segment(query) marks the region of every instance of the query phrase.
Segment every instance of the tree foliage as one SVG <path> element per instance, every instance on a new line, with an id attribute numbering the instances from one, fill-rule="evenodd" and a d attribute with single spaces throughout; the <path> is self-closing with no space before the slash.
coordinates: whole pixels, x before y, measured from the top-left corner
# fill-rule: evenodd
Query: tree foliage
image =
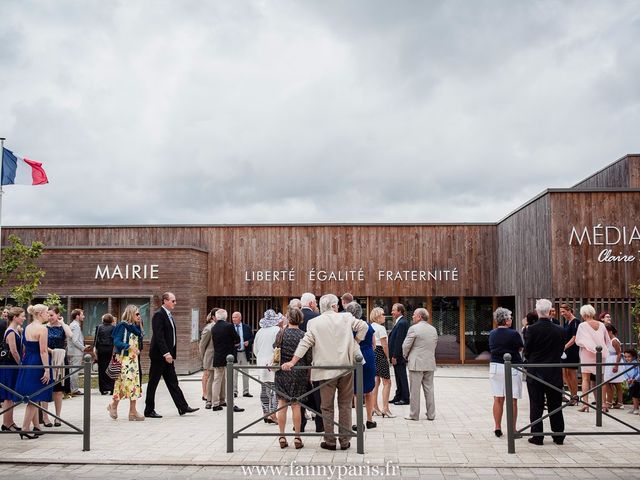
<path id="1" fill-rule="evenodd" d="M 45 276 L 45 272 L 39 268 L 36 262 L 43 252 L 44 248 L 44 244 L 38 241 L 32 242 L 30 246 L 25 245 L 19 237 L 15 235 L 9 235 L 8 240 L 10 245 L 2 250 L 2 257 L 0 263 L 0 292 L 2 292 L 2 298 L 11 297 L 15 299 L 18 305 L 27 305 L 33 298 L 36 294 L 40 285 L 41 279 Z"/>
<path id="2" fill-rule="evenodd" d="M 50 308 L 57 307 L 59 310 L 61 314 L 65 312 L 65 309 L 63 304 L 59 295 L 54 293 L 49 293 L 43 303 L 45 305 Z"/>

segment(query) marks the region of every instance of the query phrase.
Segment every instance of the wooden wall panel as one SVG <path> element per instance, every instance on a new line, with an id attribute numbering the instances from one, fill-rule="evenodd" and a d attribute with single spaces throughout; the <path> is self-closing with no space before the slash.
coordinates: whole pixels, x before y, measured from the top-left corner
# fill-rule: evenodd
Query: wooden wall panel
<path id="1" fill-rule="evenodd" d="M 571 232 L 574 225 L 580 233 L 587 226 L 593 241 L 593 226 L 602 225 L 603 229 L 598 229 L 596 233 L 604 233 L 606 227 L 627 227 L 629 238 L 634 227 L 640 228 L 640 192 L 577 192 L 565 194 L 551 194 L 552 218 L 552 239 L 553 291 L 556 297 L 630 298 L 628 283 L 640 281 L 640 240 L 636 239 L 627 245 L 589 245 L 585 238 L 581 246 L 575 241 L 570 245 Z M 634 256 L 635 260 L 627 262 L 599 262 L 598 258 L 603 249 L 611 249 L 613 255 L 623 254 Z M 615 241 L 616 233 L 611 229 L 611 240 Z M 604 237 L 595 237 L 598 242 L 603 241 Z"/>
<path id="2" fill-rule="evenodd" d="M 631 155 L 628 157 L 629 167 L 629 188 L 640 188 L 640 155 Z"/>
<path id="3" fill-rule="evenodd" d="M 624 157 L 613 163 L 591 176 L 575 185 L 573 188 L 578 189 L 615 188 L 629 188 L 629 180 L 628 157 Z"/>
<path id="4" fill-rule="evenodd" d="M 499 274 L 497 290 L 502 295 L 516 296 L 516 319 L 524 316 L 533 306 L 527 298 L 546 297 L 551 296 L 551 258 L 550 211 L 549 194 L 545 194 L 505 219 L 497 227 L 497 257 Z"/>

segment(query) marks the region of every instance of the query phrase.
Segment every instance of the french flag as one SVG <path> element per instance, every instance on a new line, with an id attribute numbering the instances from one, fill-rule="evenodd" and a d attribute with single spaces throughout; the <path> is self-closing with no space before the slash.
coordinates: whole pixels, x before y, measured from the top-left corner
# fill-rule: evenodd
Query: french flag
<path id="1" fill-rule="evenodd" d="M 10 185 L 14 184 L 27 185 L 40 185 L 48 183 L 48 179 L 41 163 L 17 156 L 10 149 L 2 148 L 2 176 L 1 185 Z"/>

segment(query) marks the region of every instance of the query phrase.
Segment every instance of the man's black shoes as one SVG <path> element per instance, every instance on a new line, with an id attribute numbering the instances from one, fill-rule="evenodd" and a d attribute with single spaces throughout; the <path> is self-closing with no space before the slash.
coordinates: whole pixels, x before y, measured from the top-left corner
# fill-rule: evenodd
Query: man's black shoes
<path id="1" fill-rule="evenodd" d="M 162 418 L 162 415 L 158 414 L 155 410 L 148 413 L 146 413 L 143 415 L 147 418 Z"/>
<path id="2" fill-rule="evenodd" d="M 197 411 L 200 409 L 198 408 L 187 407 L 185 410 L 179 411 L 179 415 L 181 415 L 181 416 L 188 413 L 192 413 Z"/>

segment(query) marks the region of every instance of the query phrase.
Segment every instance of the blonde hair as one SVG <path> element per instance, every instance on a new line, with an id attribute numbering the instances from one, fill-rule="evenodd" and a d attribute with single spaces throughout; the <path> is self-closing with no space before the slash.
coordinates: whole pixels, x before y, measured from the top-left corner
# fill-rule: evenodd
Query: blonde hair
<path id="1" fill-rule="evenodd" d="M 35 305 L 29 305 L 27 309 L 27 312 L 34 317 L 48 311 L 50 309 L 45 305 L 41 304 L 37 304 Z"/>
<path id="2" fill-rule="evenodd" d="M 135 320 L 136 314 L 139 310 L 138 306 L 131 304 L 125 308 L 121 318 L 124 322 L 131 324 L 133 324 Z"/>
<path id="3" fill-rule="evenodd" d="M 592 305 L 588 304 L 584 305 L 580 308 L 580 316 L 584 319 L 585 317 L 591 319 L 595 319 L 596 314 L 596 310 L 595 309 Z"/>
<path id="4" fill-rule="evenodd" d="M 380 317 L 384 317 L 384 310 L 380 307 L 375 307 L 370 311 L 369 318 L 370 323 L 377 323 L 377 318 Z"/>

